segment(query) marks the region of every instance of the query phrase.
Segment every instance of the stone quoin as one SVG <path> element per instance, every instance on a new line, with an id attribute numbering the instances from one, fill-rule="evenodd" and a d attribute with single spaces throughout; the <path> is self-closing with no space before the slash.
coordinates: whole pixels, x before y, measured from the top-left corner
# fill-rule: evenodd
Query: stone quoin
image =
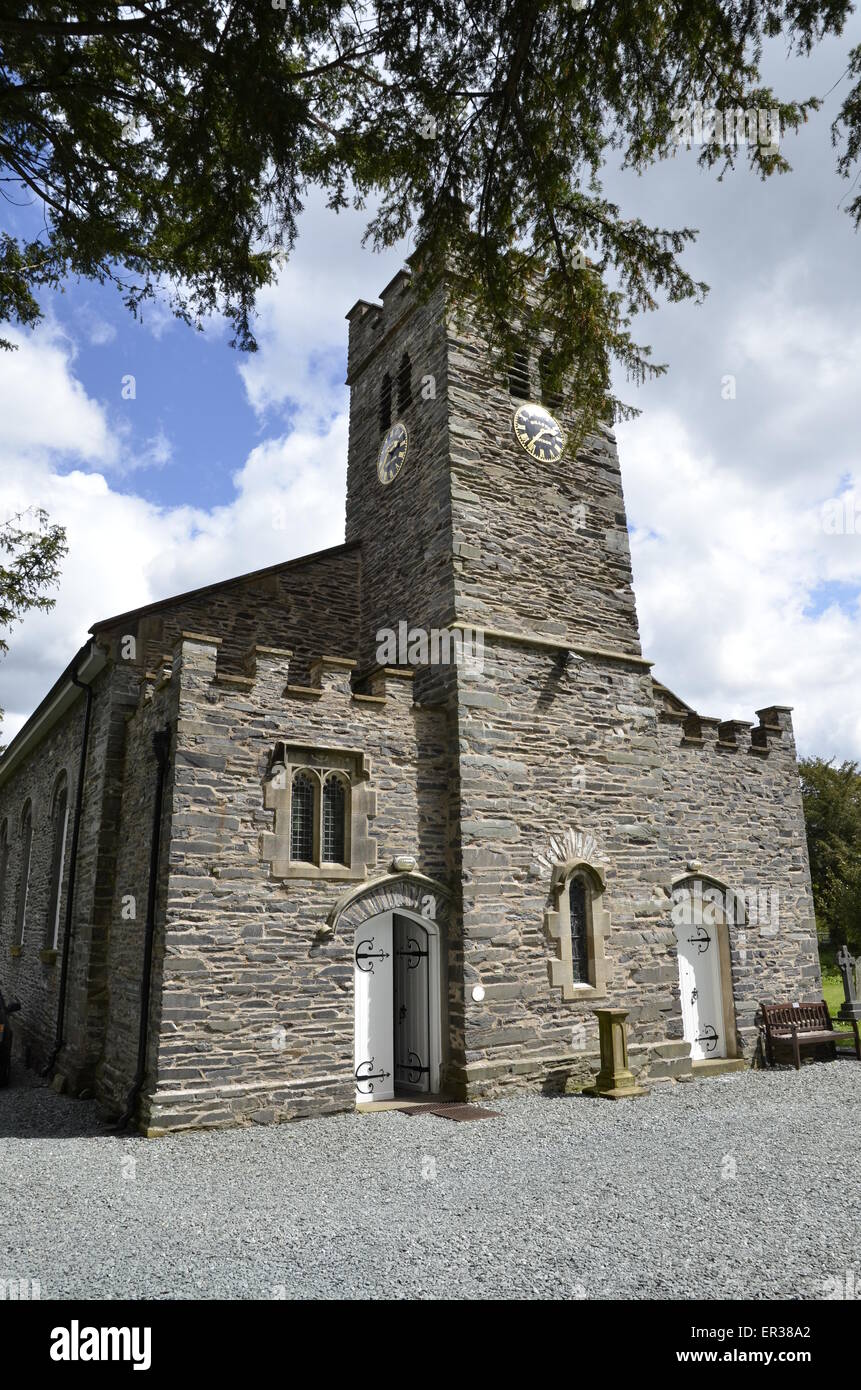
<path id="1" fill-rule="evenodd" d="M 420 302 L 404 269 L 374 303 L 359 301 L 349 312 L 350 425 L 345 543 L 103 619 L 0 759 L 0 989 L 22 1002 L 13 1027 L 19 1054 L 73 1094 L 94 1094 L 106 1115 L 130 1118 L 145 1132 L 282 1120 L 430 1093 L 471 1100 L 523 1087 L 576 1091 L 594 1084 L 600 1065 L 596 1009 L 627 1011 L 627 1067 L 637 1087 L 750 1064 L 757 1058 L 759 1001 L 820 997 L 817 945 L 791 714 L 775 703 L 750 721 L 701 715 L 657 680 L 640 648 L 621 475 L 612 431 L 601 426 L 574 454 L 564 445 L 575 424 L 562 393 L 541 401 L 539 344 L 525 342 L 514 371 L 504 372 L 448 284 Z M 450 662 L 390 665 L 376 661 L 377 633 L 407 631 L 481 633 L 481 670 Z M 706 637 L 690 612 L 691 652 Z M 766 901 L 775 910 L 753 914 L 734 905 Z"/>

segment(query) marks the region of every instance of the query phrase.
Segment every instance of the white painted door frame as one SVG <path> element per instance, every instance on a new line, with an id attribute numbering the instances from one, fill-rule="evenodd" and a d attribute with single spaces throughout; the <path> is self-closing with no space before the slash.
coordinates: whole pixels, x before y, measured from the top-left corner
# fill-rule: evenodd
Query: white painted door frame
<path id="1" fill-rule="evenodd" d="M 400 908 L 369 918 L 357 928 L 354 935 L 354 1063 L 357 1103 L 390 1099 L 395 1096 L 394 1035 L 394 959 L 393 920 L 395 915 L 414 921 L 427 933 L 428 971 L 429 1088 L 431 1093 L 439 1092 L 442 1049 L 442 1009 L 440 935 L 436 922 L 408 909 Z"/>
<path id="2" fill-rule="evenodd" d="M 693 1061 L 727 1057 L 727 1045 L 720 956 L 719 924 L 713 919 L 676 924 L 682 1018 L 685 1040 L 689 1042 Z"/>

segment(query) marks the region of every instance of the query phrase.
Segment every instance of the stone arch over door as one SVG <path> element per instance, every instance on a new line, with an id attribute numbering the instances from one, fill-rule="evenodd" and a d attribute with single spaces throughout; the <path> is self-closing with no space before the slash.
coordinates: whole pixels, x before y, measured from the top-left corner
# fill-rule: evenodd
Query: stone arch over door
<path id="1" fill-rule="evenodd" d="M 347 936 L 365 921 L 386 912 L 404 911 L 435 923 L 441 935 L 447 934 L 450 908 L 450 894 L 442 883 L 414 871 L 391 874 L 362 884 L 348 891 L 337 900 L 327 919 L 328 928 L 336 937 Z"/>
<path id="2" fill-rule="evenodd" d="M 699 869 L 689 871 L 673 879 L 669 887 L 672 903 L 671 915 L 678 942 L 683 937 L 688 942 L 693 935 L 702 933 L 704 940 L 711 935 L 717 951 L 716 965 L 721 995 L 721 1018 L 726 1057 L 732 1059 L 739 1055 L 730 936 L 730 925 L 745 927 L 746 918 L 743 898 L 713 873 Z M 690 922 L 686 918 L 686 902 L 693 908 Z"/>

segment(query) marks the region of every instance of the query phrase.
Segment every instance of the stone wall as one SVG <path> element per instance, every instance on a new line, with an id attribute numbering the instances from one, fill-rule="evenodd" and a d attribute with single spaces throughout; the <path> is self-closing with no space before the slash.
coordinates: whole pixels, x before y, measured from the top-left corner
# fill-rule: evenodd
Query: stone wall
<path id="1" fill-rule="evenodd" d="M 397 279 L 384 298 L 384 306 L 357 306 L 350 314 L 349 381 L 351 389 L 346 539 L 362 541 L 362 620 L 359 670 L 375 665 L 376 631 L 387 627 L 396 631 L 401 621 L 410 627 L 441 628 L 454 618 L 454 595 L 451 562 L 451 513 L 449 471 L 447 356 L 443 288 L 424 304 L 414 304 L 405 279 Z M 387 371 L 395 383 L 391 421 L 402 419 L 410 433 L 407 457 L 401 473 L 391 485 L 381 485 L 377 475 L 377 458 L 382 435 L 379 423 L 379 403 L 382 380 Z M 397 376 L 404 351 L 409 355 L 412 369 L 412 403 L 403 410 L 398 409 Z"/>
<path id="2" fill-rule="evenodd" d="M 411 681 L 398 674 L 377 676 L 370 697 L 353 695 L 345 666 L 315 667 L 318 684 L 305 694 L 287 693 L 291 666 L 285 653 L 257 650 L 253 671 L 243 682 L 220 670 L 217 640 L 185 638 L 178 649 L 169 685 L 177 710 L 164 933 L 159 945 L 160 1028 L 144 1122 L 150 1131 L 195 1124 L 222 1124 L 250 1118 L 261 1121 L 353 1107 L 353 939 L 327 922 L 344 890 L 343 882 L 273 879 L 266 853 L 274 815 L 264 807 L 264 782 L 275 741 L 362 751 L 378 806 L 370 824 L 377 854 L 376 873 L 383 876 L 395 855 L 410 854 L 428 878 L 444 877 L 447 853 L 447 738 L 445 713 L 415 705 Z"/>
<path id="3" fill-rule="evenodd" d="M 417 305 L 402 274 L 383 293 L 383 307 L 361 303 L 349 313 L 351 401 L 347 544 L 96 624 L 114 659 L 95 681 L 61 1074 L 72 1089 L 95 1088 L 107 1114 L 123 1110 L 135 1075 L 156 779 L 153 735 L 172 730 L 163 815 L 142 1125 L 151 1133 L 197 1125 L 263 1122 L 353 1107 L 353 935 L 363 886 L 373 902 L 388 901 L 395 857 L 414 857 L 416 878 L 447 889 L 443 954 L 447 963 L 443 1074 L 447 1088 L 472 1098 L 513 1086 L 581 1087 L 598 1068 L 596 1005 L 628 1006 L 631 1069 L 653 1082 L 689 1075 L 670 894 L 681 877 L 697 873 L 769 903 L 769 915 L 732 926 L 729 951 L 736 1051 L 753 1058 L 759 1000 L 816 995 L 821 987 L 791 717 L 782 706 L 760 711 L 759 724 L 702 718 L 655 681 L 640 653 L 619 463 L 609 430 L 554 466 L 533 462 L 511 436 L 512 398 L 484 343 L 447 310 L 444 289 Z M 84 700 L 77 701 L 0 791 L 0 822 L 8 814 L 11 852 L 0 907 L 0 985 L 24 1003 L 14 1031 L 37 1059 L 50 1050 L 56 1017 L 58 960 L 40 959 L 48 897 L 50 796 L 61 765 L 67 773 L 72 822 Z M 351 769 L 363 853 L 340 872 L 284 877 L 271 765 L 276 744 L 337 754 Z M 581 862 L 603 887 L 601 964 L 592 992 L 562 989 L 554 925 L 560 865 Z M 377 669 L 377 630 L 443 627 L 455 622 L 487 627 L 483 668 Z M 403 418 L 411 436 L 406 466 L 388 488 L 377 481 L 380 382 L 388 370 L 394 383 L 392 419 Z M 20 861 L 19 814 L 27 795 L 34 798 L 33 866 L 24 950 L 10 953 Z M 397 379 L 405 350 L 412 361 L 412 401 L 399 407 Z M 137 636 L 135 659 L 124 659 L 122 637 Z"/>
<path id="4" fill-rule="evenodd" d="M 466 1078 L 470 1093 L 491 1094 L 501 1086 L 545 1081 L 550 1085 L 583 1084 L 597 1067 L 597 1027 L 593 1009 L 603 1003 L 629 1006 L 632 1068 L 647 1064 L 653 1077 L 689 1070 L 682 1033 L 674 939 L 667 895 L 660 889 L 670 871 L 662 839 L 662 774 L 650 677 L 646 665 L 595 658 L 564 662 L 551 651 L 496 639 L 487 643 L 483 682 L 458 681 L 462 825 Z M 548 980 L 548 961 L 556 955 L 545 928 L 553 862 L 568 830 L 594 841 L 589 858 L 604 871 L 610 926 L 605 945 L 608 979 L 606 997 L 568 1000 Z M 485 986 L 483 1007 L 470 1002 L 473 983 Z"/>
<path id="5" fill-rule="evenodd" d="M 177 692 L 169 668 L 161 668 L 154 680 L 142 684 L 136 708 L 126 714 L 122 795 L 116 816 L 117 849 L 112 879 L 105 970 L 107 984 L 101 1056 L 96 1079 L 96 1091 L 106 1114 L 123 1113 L 136 1075 L 144 973 L 144 958 L 158 766 L 153 739 L 160 730 L 176 728 Z M 155 902 L 154 949 L 149 1014 L 148 1072 L 143 1086 L 152 1081 L 161 1023 L 161 968 L 164 938 L 164 911 L 168 878 L 173 796 L 173 756 L 168 761 L 160 826 L 159 871 Z"/>
<path id="6" fill-rule="evenodd" d="M 481 337 L 474 330 L 449 322 L 448 365 L 449 434 L 451 443 L 452 541 L 457 616 L 462 622 L 568 638 L 584 645 L 637 654 L 640 650 L 621 475 L 614 437 L 608 428 L 588 437 L 575 455 L 569 448 L 556 464 L 530 458 L 514 437 L 511 419 L 521 400 L 510 395 L 508 377 L 500 372 Z M 573 438 L 576 420 L 563 404 L 552 410 L 563 429 Z M 537 344 L 530 353 L 535 377 Z M 540 400 L 536 381 L 533 400 Z"/>
<path id="7" fill-rule="evenodd" d="M 222 637 L 222 663 L 227 671 L 242 672 L 247 651 L 254 642 L 293 650 L 293 679 L 304 679 L 311 659 L 322 650 L 349 657 L 355 656 L 358 638 L 360 547 L 355 544 L 339 546 L 227 581 L 95 624 L 92 630 L 112 640 L 116 663 L 123 662 L 122 638 L 128 634 L 136 638 L 136 657 L 130 664 L 144 670 L 158 671 L 183 631 L 213 631 Z"/>
<path id="8" fill-rule="evenodd" d="M 70 856 L 68 852 L 74 814 L 85 701 L 83 694 L 66 712 L 39 747 L 38 753 L 25 761 L 0 787 L 0 827 L 7 825 L 9 850 L 5 880 L 0 886 L 0 989 L 6 999 L 19 998 L 23 1008 L 12 1020 L 17 1052 L 30 1055 L 34 1063 L 44 1060 L 53 1043 L 57 1014 L 60 956 L 64 936 Z M 49 901 L 53 832 L 51 808 L 54 789 L 62 771 L 67 777 L 69 817 L 61 897 L 57 951 L 46 951 L 46 930 Z M 17 908 L 22 872 L 21 814 L 28 799 L 32 806 L 33 832 L 24 939 L 20 949 L 15 945 Z M 86 895 L 87 861 L 79 871 L 79 903 Z M 93 828 L 89 818 L 81 836 L 84 849 L 92 842 Z"/>
<path id="9" fill-rule="evenodd" d="M 20 998 L 23 1007 L 14 1024 L 16 1042 L 38 1066 L 54 1051 L 75 811 L 86 703 L 83 691 L 28 758 L 0 787 L 0 823 L 8 814 L 11 849 L 0 924 L 3 994 Z M 107 997 L 105 959 L 116 848 L 116 813 L 121 789 L 124 716 L 135 682 L 129 671 L 114 671 L 109 664 L 92 683 L 92 705 L 78 846 L 65 1013 L 64 1042 L 58 1061 L 59 1075 L 77 1090 L 89 1085 L 103 1044 L 103 1012 Z M 61 770 L 66 773 L 69 811 L 56 952 L 46 948 L 46 927 L 50 889 L 52 838 L 50 815 L 53 790 Z M 21 875 L 20 812 L 26 798 L 32 798 L 34 831 L 24 941 L 20 951 L 14 945 L 16 899 Z"/>
<path id="10" fill-rule="evenodd" d="M 758 724 L 701 717 L 679 708 L 681 702 L 658 692 L 659 728 L 664 786 L 663 838 L 674 875 L 683 874 L 689 861 L 746 899 L 746 920 L 729 928 L 736 1017 L 742 1055 L 752 1059 L 756 1052 L 758 1033 L 755 1021 L 759 1002 L 821 998 L 821 979 L 801 794 L 790 710 L 778 706 L 758 711 Z"/>

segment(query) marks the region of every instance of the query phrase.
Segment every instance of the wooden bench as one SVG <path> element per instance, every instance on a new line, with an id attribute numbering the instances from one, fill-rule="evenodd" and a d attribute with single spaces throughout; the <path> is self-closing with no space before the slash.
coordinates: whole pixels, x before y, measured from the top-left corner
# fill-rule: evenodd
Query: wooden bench
<path id="1" fill-rule="evenodd" d="M 837 1057 L 837 1040 L 852 1039 L 854 1043 L 854 1055 L 861 1061 L 861 1043 L 857 1021 L 851 1020 L 851 1031 L 835 1031 L 826 1001 L 778 1004 L 760 1004 L 765 1026 L 765 1051 L 768 1064 L 773 1067 L 776 1061 L 793 1060 L 796 1069 L 800 1068 L 802 1050 L 825 1046 L 830 1047 L 832 1057 Z M 849 1055 L 842 1049 L 842 1055 Z"/>

